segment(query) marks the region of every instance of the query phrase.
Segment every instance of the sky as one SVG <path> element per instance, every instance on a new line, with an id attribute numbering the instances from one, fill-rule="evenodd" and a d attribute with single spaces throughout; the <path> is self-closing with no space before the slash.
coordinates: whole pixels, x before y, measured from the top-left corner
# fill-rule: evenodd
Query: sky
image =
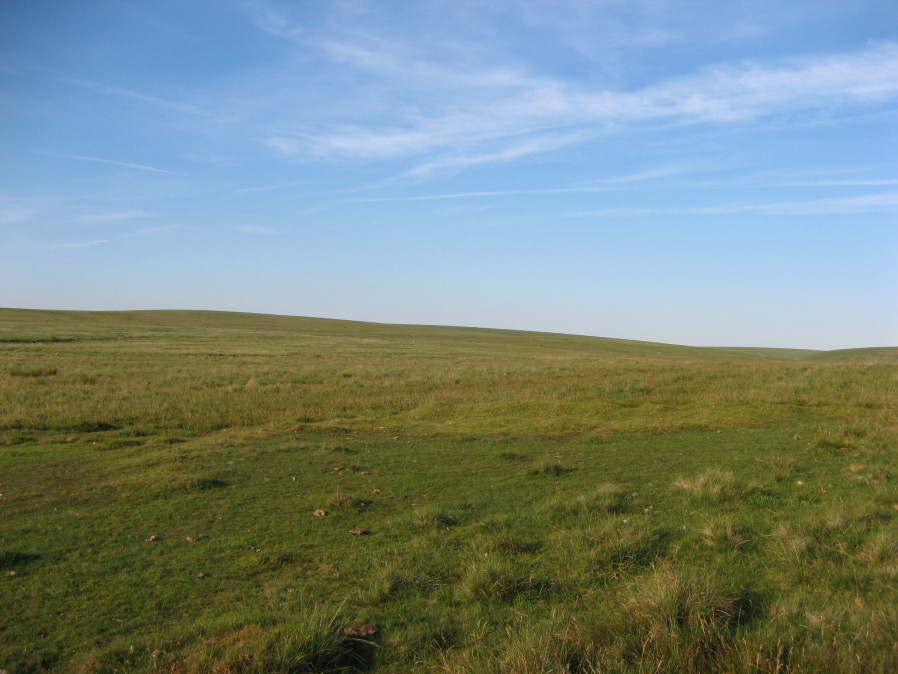
<path id="1" fill-rule="evenodd" d="M 0 307 L 101 310 L 210 309 L 404 323 L 522 329 L 706 346 L 755 346 L 827 349 L 898 345 L 898 4 L 891 0 L 609 0 L 431 1 L 121 0 L 3 0 L 0 4 Z"/>

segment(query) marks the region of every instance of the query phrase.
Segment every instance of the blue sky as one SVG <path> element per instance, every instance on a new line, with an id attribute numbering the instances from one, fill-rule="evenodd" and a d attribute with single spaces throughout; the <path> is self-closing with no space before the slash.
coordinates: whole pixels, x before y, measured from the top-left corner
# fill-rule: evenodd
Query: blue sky
<path id="1" fill-rule="evenodd" d="M 56 1 L 6 0 L 0 4 L 0 306 L 69 309 L 215 309 L 395 322 L 540 330 L 687 344 L 833 348 L 898 345 L 898 4 L 891 0 L 680 2 L 674 0 L 350 2 L 135 0 Z"/>

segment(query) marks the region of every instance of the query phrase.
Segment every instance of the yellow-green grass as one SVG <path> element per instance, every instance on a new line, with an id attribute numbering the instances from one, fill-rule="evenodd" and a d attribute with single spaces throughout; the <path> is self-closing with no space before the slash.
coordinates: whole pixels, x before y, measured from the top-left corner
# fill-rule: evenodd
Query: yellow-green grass
<path id="1" fill-rule="evenodd" d="M 892 349 L 796 356 L 494 330 L 369 324 L 286 317 L 204 312 L 39 312 L 0 309 L 0 603 L 0 670 L 19 671 L 696 671 L 894 671 L 898 666 L 898 500 L 896 454 L 898 371 Z M 377 622 L 377 635 L 346 635 L 345 627 Z"/>

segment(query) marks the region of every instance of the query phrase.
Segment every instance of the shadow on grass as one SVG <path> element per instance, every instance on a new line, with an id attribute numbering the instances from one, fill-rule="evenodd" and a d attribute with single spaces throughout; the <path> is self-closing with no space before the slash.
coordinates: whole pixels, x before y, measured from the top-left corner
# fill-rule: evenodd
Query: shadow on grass
<path id="1" fill-rule="evenodd" d="M 0 571 L 11 571 L 16 569 L 16 567 L 24 567 L 41 559 L 41 555 L 35 553 L 31 553 L 15 551 L 0 551 Z"/>
<path id="2" fill-rule="evenodd" d="M 104 432 L 119 430 L 119 426 L 103 421 L 90 421 L 84 420 L 70 426 L 70 431 L 81 433 Z"/>
<path id="3" fill-rule="evenodd" d="M 229 486 L 230 483 L 220 479 L 203 477 L 198 477 L 190 480 L 187 487 L 191 490 L 197 490 L 201 491 L 224 488 Z"/>
<path id="4" fill-rule="evenodd" d="M 536 541 L 523 541 L 505 536 L 498 539 L 495 544 L 495 549 L 499 551 L 506 552 L 512 554 L 532 554 L 540 551 L 543 547 L 543 543 Z"/>
<path id="5" fill-rule="evenodd" d="M 540 465 L 528 471 L 528 474 L 532 476 L 538 476 L 557 477 L 568 473 L 575 472 L 575 468 L 563 466 L 563 464 L 547 462 Z"/>

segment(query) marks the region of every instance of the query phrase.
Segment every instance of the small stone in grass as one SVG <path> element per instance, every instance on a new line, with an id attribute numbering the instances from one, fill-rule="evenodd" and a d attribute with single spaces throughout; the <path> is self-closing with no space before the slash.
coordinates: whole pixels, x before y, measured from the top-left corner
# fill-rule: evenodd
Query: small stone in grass
<path id="1" fill-rule="evenodd" d="M 313 512 L 313 516 L 319 517 L 326 516 L 327 512 L 321 509 L 318 509 Z"/>

